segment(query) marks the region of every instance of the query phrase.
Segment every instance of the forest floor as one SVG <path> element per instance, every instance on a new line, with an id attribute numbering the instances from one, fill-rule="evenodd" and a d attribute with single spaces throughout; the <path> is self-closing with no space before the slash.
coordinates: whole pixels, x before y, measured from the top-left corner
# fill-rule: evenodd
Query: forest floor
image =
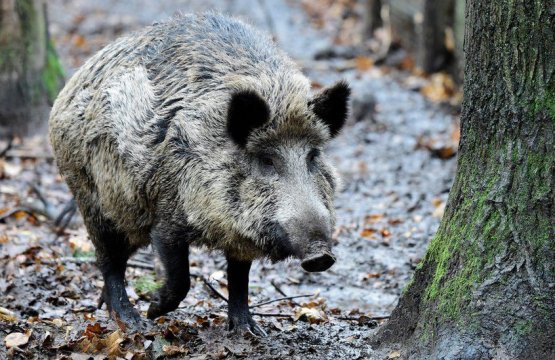
<path id="1" fill-rule="evenodd" d="M 264 0 L 220 1 L 73 1 L 49 0 L 50 31 L 69 77 L 96 50 L 120 35 L 173 15 L 176 11 L 187 12 L 214 9 L 249 19 L 252 24 L 272 33 L 277 41 L 298 63 L 317 88 L 345 78 L 353 88 L 353 111 L 347 127 L 328 149 L 344 182 L 336 201 L 338 224 L 335 235 L 337 263 L 326 273 L 306 274 L 295 260 L 282 263 L 256 262 L 251 270 L 250 299 L 256 319 L 268 333 L 267 338 L 239 337 L 226 332 L 226 303 L 216 293 L 227 295 L 224 258 L 219 254 L 196 248 L 191 255 L 192 288 L 178 309 L 150 324 L 150 331 L 140 334 L 123 334 L 104 309 L 95 309 L 103 283 L 94 261 L 94 250 L 78 215 L 66 230 L 56 229 L 52 220 L 72 197 L 55 166 L 45 135 L 17 140 L 0 158 L 0 340 L 0 358 L 44 359 L 102 359 L 106 357 L 132 359 L 175 357 L 197 359 L 228 358 L 347 359 L 400 357 L 394 348 L 378 354 L 368 344 L 375 328 L 388 317 L 439 223 L 455 171 L 458 127 L 452 105 L 440 105 L 453 99 L 453 91 L 446 75 L 415 76 L 410 58 L 400 49 L 386 57 L 379 54 L 385 38 L 362 42 L 359 15 L 361 11 L 353 2 Z M 134 255 L 127 272 L 129 297 L 144 316 L 151 293 L 161 283 L 153 253 L 147 248 Z M 307 296 L 257 305 L 264 301 L 299 295 Z M 7 348 L 6 343 L 15 341 L 21 345 Z M 8 144 L 0 142 L 0 151 Z"/>

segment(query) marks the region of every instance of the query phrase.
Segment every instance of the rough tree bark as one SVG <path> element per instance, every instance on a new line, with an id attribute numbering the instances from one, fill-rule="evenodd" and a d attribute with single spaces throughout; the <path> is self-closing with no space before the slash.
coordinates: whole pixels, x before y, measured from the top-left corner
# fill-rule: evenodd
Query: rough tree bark
<path id="1" fill-rule="evenodd" d="M 402 356 L 414 359 L 555 359 L 555 30 L 555 2 L 551 0 L 467 0 L 466 8 L 464 97 L 461 124 L 461 138 L 457 174 L 441 224 L 411 282 L 405 290 L 389 322 L 379 331 L 376 343 L 382 346 L 396 344 L 403 349 Z"/>
<path id="2" fill-rule="evenodd" d="M 54 99 L 63 82 L 63 73 L 54 48 L 48 37 L 46 15 L 46 6 L 44 0 L 0 0 L 0 138 L 12 135 L 23 135 L 32 130 L 39 130 L 41 124 L 45 124 L 48 116 L 49 106 Z"/>

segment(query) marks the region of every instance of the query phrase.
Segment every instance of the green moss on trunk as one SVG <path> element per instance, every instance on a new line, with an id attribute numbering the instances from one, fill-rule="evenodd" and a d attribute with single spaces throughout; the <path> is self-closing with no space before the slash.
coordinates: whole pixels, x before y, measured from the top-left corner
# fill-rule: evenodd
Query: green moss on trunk
<path id="1" fill-rule="evenodd" d="M 5 133 L 12 134 L 24 135 L 30 130 L 41 129 L 47 118 L 49 108 L 63 84 L 63 71 L 52 43 L 48 37 L 45 8 L 45 2 L 41 0 L 19 0 L 12 3 L 8 2 L 2 9 L 0 29 L 0 137 Z"/>
<path id="2" fill-rule="evenodd" d="M 48 41 L 47 50 L 47 57 L 46 64 L 42 72 L 42 83 L 47 95 L 50 102 L 54 101 L 58 93 L 61 89 L 63 85 L 64 77 L 64 72 L 53 44 L 52 41 Z"/>

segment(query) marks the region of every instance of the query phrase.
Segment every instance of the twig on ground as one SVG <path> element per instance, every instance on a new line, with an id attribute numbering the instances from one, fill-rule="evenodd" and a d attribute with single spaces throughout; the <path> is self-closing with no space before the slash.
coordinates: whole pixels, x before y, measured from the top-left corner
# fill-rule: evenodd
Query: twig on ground
<path id="1" fill-rule="evenodd" d="M 294 316 L 293 314 L 275 313 L 263 313 L 253 312 L 250 314 L 264 317 L 284 317 L 293 318 Z"/>
<path id="2" fill-rule="evenodd" d="M 40 259 L 40 264 L 51 265 L 57 265 L 65 263 L 85 264 L 89 264 L 96 263 L 96 257 L 61 257 L 53 260 L 47 259 Z M 154 270 L 154 265 L 138 261 L 133 260 L 129 260 L 127 265 L 131 267 L 140 268 L 148 270 Z M 33 265 L 35 262 L 27 262 L 26 265 Z"/>
<path id="3" fill-rule="evenodd" d="M 32 183 L 29 182 L 28 185 L 37 196 L 40 201 L 43 205 L 46 212 L 48 212 L 48 209 L 51 208 L 51 204 L 47 201 L 41 190 L 40 190 L 36 184 Z"/>
<path id="4" fill-rule="evenodd" d="M 206 286 L 208 286 L 213 293 L 218 297 L 226 302 L 228 302 L 228 299 L 215 288 L 212 285 L 212 284 L 201 275 L 197 274 L 190 274 L 190 276 L 197 278 L 202 280 Z"/>
<path id="5" fill-rule="evenodd" d="M 275 289 L 278 293 L 285 297 L 288 297 L 288 295 L 276 284 L 274 280 L 271 280 L 270 282 L 271 284 Z M 301 306 L 300 304 L 292 300 L 292 303 L 297 306 Z"/>
<path id="6" fill-rule="evenodd" d="M 264 313 L 252 312 L 252 315 L 256 315 L 264 317 L 285 317 L 294 318 L 294 314 L 278 313 Z M 360 318 L 352 317 L 334 317 L 333 319 L 339 320 L 354 321 L 358 321 L 359 319 Z M 378 316 L 374 317 L 370 317 L 367 319 L 372 320 L 376 320 L 376 321 L 388 319 L 391 316 Z"/>
<path id="7" fill-rule="evenodd" d="M 58 226 L 57 233 L 61 235 L 70 223 L 73 217 L 77 211 L 77 206 L 74 198 L 72 198 L 64 207 L 54 221 L 55 226 Z"/>
<path id="8" fill-rule="evenodd" d="M 360 317 L 355 317 L 341 316 L 339 317 L 335 317 L 335 319 L 349 321 L 360 321 Z M 376 321 L 388 319 L 390 318 L 390 315 L 385 315 L 381 316 L 367 317 L 368 320 L 376 320 Z"/>
<path id="9" fill-rule="evenodd" d="M 268 304 L 280 301 L 287 300 L 291 300 L 293 299 L 307 297 L 311 297 L 315 295 L 313 294 L 303 294 L 305 295 L 287 296 L 275 299 L 265 301 L 261 302 L 255 304 L 250 306 L 250 308 L 254 308 L 262 306 Z"/>
<path id="10" fill-rule="evenodd" d="M 55 219 L 56 215 L 50 205 L 45 205 L 45 200 L 39 197 L 39 201 L 28 201 L 24 203 L 20 206 L 12 209 L 5 213 L 0 216 L 0 221 L 4 220 L 9 217 L 20 211 L 32 216 L 37 217 L 37 215 L 41 215 L 51 220 Z"/>
<path id="11" fill-rule="evenodd" d="M 132 267 L 144 269 L 149 270 L 155 270 L 155 268 L 154 264 L 148 263 L 142 261 L 134 260 L 129 260 L 127 264 L 127 265 Z"/>
<path id="12" fill-rule="evenodd" d="M 5 148 L 0 151 L 0 158 L 3 158 L 12 147 L 14 139 L 13 135 L 12 137 L 10 137 L 7 144 Z"/>
<path id="13" fill-rule="evenodd" d="M 291 300 L 297 298 L 308 297 L 315 296 L 312 294 L 302 294 L 304 295 L 289 296 L 285 296 L 281 298 L 273 299 L 266 301 L 260 302 L 253 305 L 249 306 L 249 308 L 254 308 L 258 307 L 275 302 L 286 300 Z M 198 278 L 202 280 L 207 287 L 218 297 L 226 302 L 229 300 L 220 292 L 204 277 L 198 274 L 190 274 L 190 276 Z M 260 312 L 259 316 L 282 316 L 277 314 L 273 315 L 263 315 Z M 292 316 L 290 315 L 282 315 L 285 316 Z M 257 314 L 256 312 L 252 314 Z"/>

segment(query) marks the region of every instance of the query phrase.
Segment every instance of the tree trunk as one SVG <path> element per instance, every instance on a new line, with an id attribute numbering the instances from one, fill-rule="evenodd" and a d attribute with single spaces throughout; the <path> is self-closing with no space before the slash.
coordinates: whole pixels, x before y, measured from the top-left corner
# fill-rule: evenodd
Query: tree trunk
<path id="1" fill-rule="evenodd" d="M 41 125 L 45 124 L 48 116 L 49 107 L 61 86 L 63 79 L 63 73 L 55 51 L 48 37 L 45 4 L 43 0 L 0 0 L 0 138 L 12 135 L 24 135 L 31 129 L 36 130 L 41 129 Z"/>
<path id="2" fill-rule="evenodd" d="M 462 84 L 464 76 L 463 77 L 464 67 L 464 51 L 463 47 L 464 43 L 465 10 L 465 0 L 454 0 L 453 19 L 453 31 L 455 43 L 455 64 L 454 75 L 455 79 L 458 84 Z"/>
<path id="3" fill-rule="evenodd" d="M 464 100 L 461 124 L 461 138 L 457 174 L 440 227 L 390 320 L 379 332 L 376 343 L 385 346 L 402 346 L 404 357 L 419 359 L 555 359 L 555 45 L 555 1 L 523 0 L 504 1 L 467 0 L 466 7 Z"/>
<path id="4" fill-rule="evenodd" d="M 363 19 L 364 23 L 364 34 L 366 38 L 371 38 L 375 30 L 382 27 L 383 23 L 381 15 L 382 4 L 382 0 L 366 0 Z"/>
<path id="5" fill-rule="evenodd" d="M 399 43 L 410 53 L 414 56 L 417 68 L 424 72 L 429 73 L 444 69 L 451 65 L 452 49 L 446 48 L 446 34 L 452 34 L 455 0 L 388 0 L 392 35 L 394 41 Z"/>

